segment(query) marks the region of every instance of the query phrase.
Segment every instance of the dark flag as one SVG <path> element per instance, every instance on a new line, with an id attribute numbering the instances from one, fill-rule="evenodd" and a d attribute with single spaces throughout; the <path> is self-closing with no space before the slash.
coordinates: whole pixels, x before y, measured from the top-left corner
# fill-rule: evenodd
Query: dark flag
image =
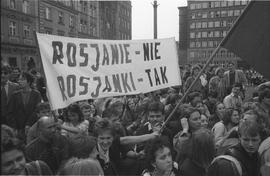
<path id="1" fill-rule="evenodd" d="M 221 46 L 233 52 L 242 59 L 248 63 L 257 71 L 263 75 L 270 80 L 270 1 L 251 1 L 247 6 L 244 11 L 241 15 L 237 20 L 221 44 Z"/>

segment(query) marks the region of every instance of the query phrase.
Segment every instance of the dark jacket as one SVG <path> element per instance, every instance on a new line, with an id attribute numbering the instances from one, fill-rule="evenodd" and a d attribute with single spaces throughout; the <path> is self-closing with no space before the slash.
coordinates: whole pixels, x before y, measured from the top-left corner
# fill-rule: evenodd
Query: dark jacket
<path id="1" fill-rule="evenodd" d="M 24 129 L 26 125 L 26 122 L 30 119 L 28 118 L 34 117 L 33 114 L 34 112 L 35 114 L 35 109 L 37 105 L 37 104 L 41 102 L 41 97 L 40 93 L 36 90 L 31 90 L 28 102 L 25 104 L 23 103 L 24 99 L 23 101 L 22 89 L 18 91 L 13 93 L 10 99 L 10 101 L 8 105 L 8 118 L 13 120 L 14 123 L 11 126 L 16 129 Z"/>
<path id="2" fill-rule="evenodd" d="M 12 126 L 10 125 L 15 123 L 11 120 L 13 119 L 8 119 L 8 104 L 10 100 L 11 95 L 16 91 L 19 90 L 19 85 L 15 83 L 9 81 L 7 82 L 8 88 L 8 92 L 6 95 L 6 91 L 4 94 L 2 89 L 1 92 L 1 124 L 6 124 L 10 126 Z"/>
<path id="3" fill-rule="evenodd" d="M 228 155 L 232 156 L 237 159 L 240 163 L 242 170 L 242 176 L 259 176 L 260 174 L 260 160 L 258 152 L 255 153 L 251 155 L 248 154 L 241 145 L 241 144 L 236 145 L 236 146 L 229 149 L 225 153 L 225 155 Z M 208 176 L 239 176 L 239 175 L 235 170 L 233 167 L 235 165 L 232 165 L 231 161 L 230 161 L 223 159 L 219 159 L 211 165 L 208 171 Z"/>
<path id="4" fill-rule="evenodd" d="M 181 164 L 179 167 L 180 173 L 181 176 L 206 176 L 206 170 L 197 163 L 188 158 L 186 158 Z"/>

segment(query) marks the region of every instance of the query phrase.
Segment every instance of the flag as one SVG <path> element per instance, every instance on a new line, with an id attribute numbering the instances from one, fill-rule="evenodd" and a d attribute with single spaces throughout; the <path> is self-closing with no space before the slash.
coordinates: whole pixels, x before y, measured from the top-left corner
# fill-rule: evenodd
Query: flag
<path id="1" fill-rule="evenodd" d="M 266 78 L 270 79 L 270 1 L 251 1 L 247 6 L 244 11 L 241 15 L 237 20 L 224 39 L 220 45 L 225 48 L 232 52 L 248 63 L 258 72 L 262 74 Z"/>

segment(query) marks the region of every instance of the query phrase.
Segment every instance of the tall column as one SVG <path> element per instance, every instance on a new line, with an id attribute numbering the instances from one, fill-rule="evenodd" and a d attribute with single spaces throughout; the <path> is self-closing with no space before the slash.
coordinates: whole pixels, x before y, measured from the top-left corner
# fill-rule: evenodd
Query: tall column
<path id="1" fill-rule="evenodd" d="M 156 0 L 154 0 L 153 9 L 154 7 L 154 39 L 157 39 L 157 7 L 158 5 Z"/>

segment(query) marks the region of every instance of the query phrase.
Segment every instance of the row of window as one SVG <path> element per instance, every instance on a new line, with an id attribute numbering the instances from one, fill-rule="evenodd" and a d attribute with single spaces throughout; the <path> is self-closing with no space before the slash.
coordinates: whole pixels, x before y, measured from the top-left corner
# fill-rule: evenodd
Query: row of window
<path id="1" fill-rule="evenodd" d="M 209 48 L 217 47 L 220 41 L 198 41 L 194 42 L 190 42 L 190 48 L 200 48 L 204 47 L 202 48 L 211 47 Z"/>
<path id="2" fill-rule="evenodd" d="M 231 27 L 233 25 L 234 21 L 233 19 L 229 19 L 227 20 L 218 21 L 198 22 L 194 22 L 190 23 L 190 29 L 197 29 L 206 28 L 227 27 Z"/>
<path id="3" fill-rule="evenodd" d="M 189 6 L 191 10 L 198 9 L 211 8 L 224 7 L 228 7 L 242 5 L 246 5 L 248 2 L 248 0 L 224 0 L 222 1 L 213 1 L 205 2 L 191 3 L 190 6 Z"/>
<path id="4" fill-rule="evenodd" d="M 87 33 L 87 20 L 85 19 L 80 19 L 79 27 L 79 31 L 82 32 Z M 59 11 L 58 14 L 58 23 L 64 25 L 65 25 L 65 21 L 63 12 Z M 75 17 L 73 15 L 69 15 L 69 27 L 74 28 L 76 24 L 75 23 Z M 51 9 L 47 7 L 45 9 L 45 19 L 50 20 L 52 20 L 51 15 Z M 93 28 L 93 22 L 91 25 L 90 23 L 90 27 Z M 94 33 L 96 33 L 95 31 Z"/>
<path id="5" fill-rule="evenodd" d="M 212 50 L 206 50 L 204 51 L 190 51 L 189 53 L 189 57 L 192 58 L 209 58 L 211 56 L 212 52 Z M 216 53 L 215 57 L 218 58 L 234 58 L 236 57 L 234 53 L 224 50 L 219 51 L 218 53 Z"/>
<path id="6" fill-rule="evenodd" d="M 213 11 L 201 12 L 191 13 L 190 17 L 192 18 L 190 19 L 199 19 L 203 18 L 203 19 L 207 18 L 211 18 L 228 17 L 238 16 L 245 10 L 243 9 L 236 9 L 234 10 L 229 10 Z"/>
<path id="7" fill-rule="evenodd" d="M 197 38 L 195 39 L 206 38 L 221 37 L 225 37 L 227 33 L 227 31 L 225 30 L 221 30 L 223 31 L 206 31 L 194 32 L 190 32 L 190 39 L 194 39 Z"/>
<path id="8" fill-rule="evenodd" d="M 9 21 L 9 36 L 17 36 L 18 34 L 18 24 L 14 21 Z M 29 38 L 30 36 L 30 25 L 26 24 L 23 24 L 23 35 L 25 38 Z"/>
<path id="9" fill-rule="evenodd" d="M 31 8 L 30 10 L 30 4 L 28 0 L 23 0 L 22 7 L 22 12 L 27 14 L 30 13 Z M 19 2 L 15 0 L 9 0 L 9 8 L 15 10 L 18 8 L 16 4 L 16 2 Z"/>
<path id="10" fill-rule="evenodd" d="M 130 22 L 122 18 L 120 18 L 120 26 L 125 29 L 129 30 L 131 27 Z"/>

